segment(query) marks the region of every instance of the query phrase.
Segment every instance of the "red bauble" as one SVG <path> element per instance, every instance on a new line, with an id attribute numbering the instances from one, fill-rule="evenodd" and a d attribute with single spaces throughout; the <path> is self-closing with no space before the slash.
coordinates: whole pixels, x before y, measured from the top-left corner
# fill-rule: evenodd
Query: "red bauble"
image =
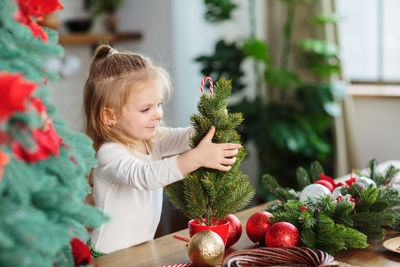
<path id="1" fill-rule="evenodd" d="M 242 226 L 240 221 L 235 215 L 231 214 L 229 215 L 228 215 L 226 219 L 229 223 L 228 238 L 227 237 L 226 247 L 229 247 L 236 243 L 240 238 L 242 233 Z"/>
<path id="2" fill-rule="evenodd" d="M 332 192 L 334 190 L 334 186 L 329 182 L 325 180 L 319 180 L 313 183 L 316 184 L 320 184 L 326 187 Z"/>
<path id="3" fill-rule="evenodd" d="M 277 222 L 269 227 L 265 236 L 265 243 L 267 247 L 296 247 L 300 239 L 300 234 L 297 228 L 292 224 L 288 222 Z"/>
<path id="4" fill-rule="evenodd" d="M 255 243 L 263 243 L 265 238 L 265 235 L 267 231 L 271 224 L 269 218 L 273 215 L 270 213 L 265 211 L 261 211 L 252 215 L 248 220 L 246 226 L 246 232 L 250 240 L 254 242 Z"/>

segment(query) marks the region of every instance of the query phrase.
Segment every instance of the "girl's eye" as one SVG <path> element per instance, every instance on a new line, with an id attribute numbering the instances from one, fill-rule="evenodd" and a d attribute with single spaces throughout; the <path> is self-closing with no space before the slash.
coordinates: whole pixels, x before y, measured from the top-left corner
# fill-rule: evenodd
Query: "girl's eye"
<path id="1" fill-rule="evenodd" d="M 149 108 L 145 108 L 140 111 L 144 113 L 146 112 L 150 109 Z"/>

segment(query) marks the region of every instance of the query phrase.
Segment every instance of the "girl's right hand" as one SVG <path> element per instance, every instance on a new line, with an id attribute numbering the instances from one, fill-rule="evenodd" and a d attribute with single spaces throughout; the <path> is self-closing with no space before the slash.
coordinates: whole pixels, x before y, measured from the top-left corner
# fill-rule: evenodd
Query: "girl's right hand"
<path id="1" fill-rule="evenodd" d="M 184 153 L 178 156 L 177 163 L 182 175 L 185 175 L 201 167 L 216 169 L 222 171 L 228 171 L 231 169 L 230 165 L 234 164 L 236 160 L 236 156 L 240 147 L 241 149 L 241 144 L 230 143 L 226 143 L 218 144 L 212 143 L 212 139 L 214 135 L 216 127 L 212 126 L 206 136 L 202 140 L 195 148 Z"/>
<path id="2" fill-rule="evenodd" d="M 231 169 L 231 165 L 236 162 L 236 156 L 240 147 L 241 149 L 241 144 L 231 143 L 222 143 L 220 144 L 212 143 L 212 139 L 215 133 L 215 127 L 211 125 L 211 127 L 207 134 L 197 146 L 197 147 L 193 149 L 197 152 L 196 161 L 199 162 L 200 167 L 203 167 L 215 169 L 222 171 L 228 171 Z"/>

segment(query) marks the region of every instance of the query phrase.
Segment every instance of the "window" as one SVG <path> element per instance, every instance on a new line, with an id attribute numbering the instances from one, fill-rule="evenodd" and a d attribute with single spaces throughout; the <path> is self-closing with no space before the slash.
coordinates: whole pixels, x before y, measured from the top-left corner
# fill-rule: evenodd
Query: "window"
<path id="1" fill-rule="evenodd" d="M 400 24 L 400 0 L 336 0 L 337 13 L 345 18 L 338 24 L 340 46 L 341 46 L 343 73 L 346 78 L 354 82 L 371 82 L 400 83 L 400 32 L 398 28 Z"/>

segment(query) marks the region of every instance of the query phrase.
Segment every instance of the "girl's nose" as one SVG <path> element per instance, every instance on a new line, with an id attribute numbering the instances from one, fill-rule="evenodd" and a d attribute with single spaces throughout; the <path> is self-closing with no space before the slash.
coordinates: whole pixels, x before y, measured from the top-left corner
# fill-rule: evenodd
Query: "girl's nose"
<path id="1" fill-rule="evenodd" d="M 161 120 L 163 115 L 163 113 L 162 109 L 157 109 L 154 114 L 153 119 L 154 120 Z"/>

